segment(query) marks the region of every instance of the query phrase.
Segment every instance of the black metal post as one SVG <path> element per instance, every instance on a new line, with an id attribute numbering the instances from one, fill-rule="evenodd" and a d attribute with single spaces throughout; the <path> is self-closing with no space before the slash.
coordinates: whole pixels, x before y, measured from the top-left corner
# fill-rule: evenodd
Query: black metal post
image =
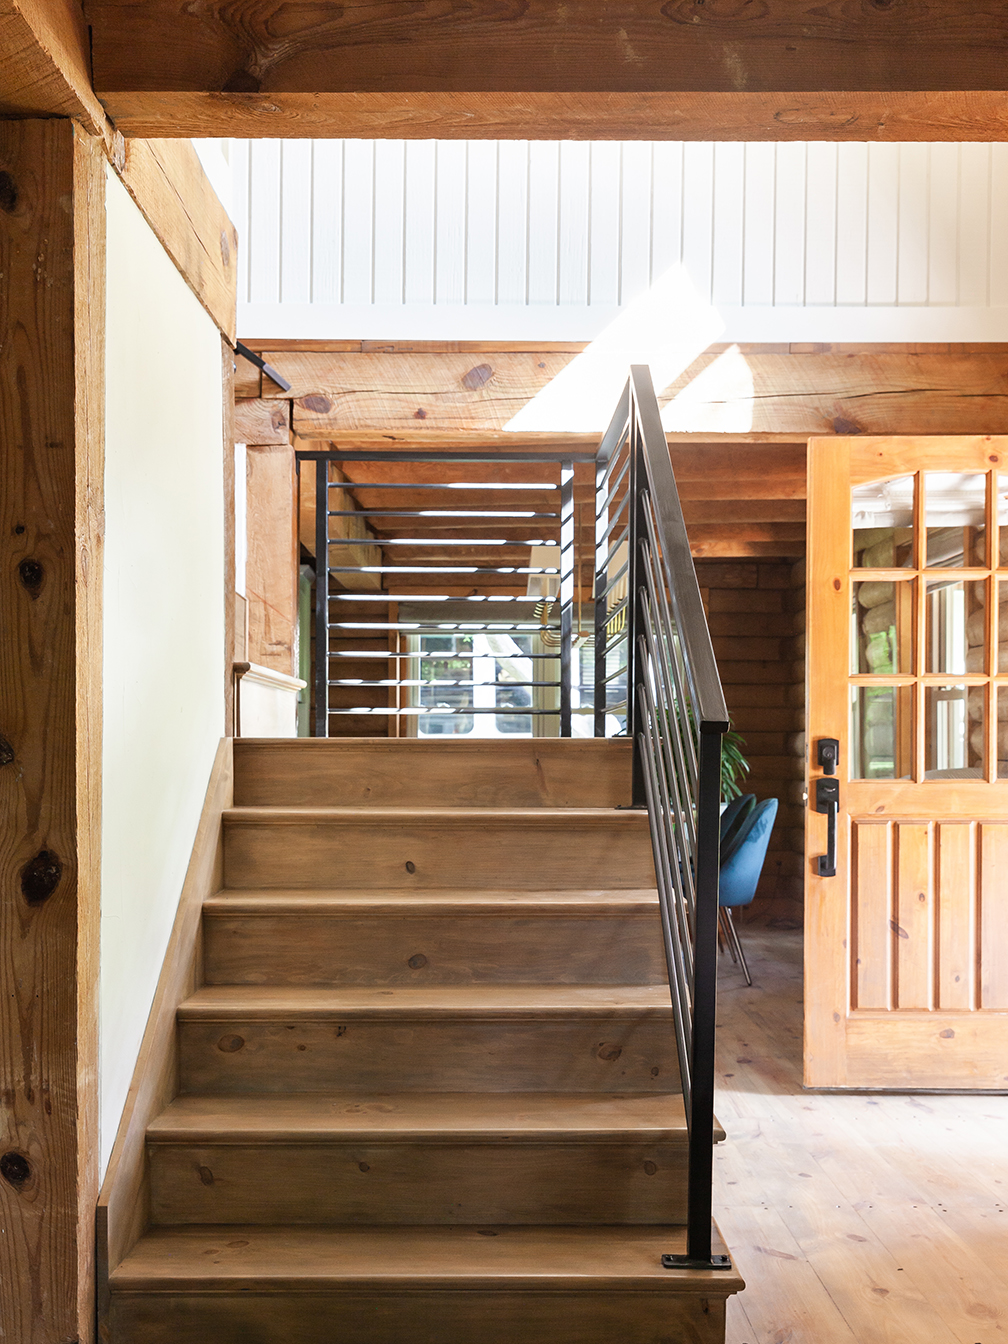
<path id="1" fill-rule="evenodd" d="M 631 802 L 634 807 L 646 807 L 647 799 L 644 777 L 645 764 L 638 744 L 644 728 L 643 707 L 637 690 L 639 652 L 636 647 L 640 580 L 640 544 L 646 534 L 642 495 L 647 483 L 643 437 L 639 421 L 636 396 L 632 395 L 630 402 L 629 449 L 631 456 L 629 478 L 627 600 L 626 612 L 627 630 L 627 734 L 633 741 Z"/>
<path id="2" fill-rule="evenodd" d="M 329 728 L 329 612 L 328 477 L 329 467 L 327 458 L 320 457 L 315 459 L 316 481 L 315 555 L 316 565 L 315 676 L 315 737 L 327 737 Z"/>
<path id="3" fill-rule="evenodd" d="M 559 586 L 561 630 L 560 736 L 570 738 L 572 729 L 571 719 L 572 659 L 572 630 L 575 554 L 574 508 L 574 465 L 568 461 L 561 464 L 560 582 Z"/>

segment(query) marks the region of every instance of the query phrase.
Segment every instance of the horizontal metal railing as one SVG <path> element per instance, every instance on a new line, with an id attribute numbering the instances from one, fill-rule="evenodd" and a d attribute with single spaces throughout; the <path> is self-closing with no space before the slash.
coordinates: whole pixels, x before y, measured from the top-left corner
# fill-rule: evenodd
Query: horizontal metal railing
<path id="1" fill-rule="evenodd" d="M 333 450 L 299 450 L 297 463 L 315 462 L 315 584 L 313 654 L 314 734 L 325 737 L 344 716 L 368 716 L 379 733 L 414 732 L 433 717 L 445 719 L 444 731 L 471 731 L 468 717 L 496 715 L 494 731 L 530 731 L 570 735 L 572 714 L 570 693 L 574 546 L 573 525 L 573 461 L 592 460 L 589 454 L 413 450 Z M 516 619 L 484 622 L 483 634 L 511 634 L 515 647 L 505 655 L 471 650 L 478 623 L 444 621 L 445 606 L 463 603 L 510 604 Z M 525 595 L 531 576 L 556 574 L 560 588 L 559 605 L 539 620 L 538 597 Z M 524 479 L 469 479 L 487 472 L 465 470 L 464 464 L 497 465 L 510 463 L 504 474 Z M 525 563 L 533 546 L 555 547 L 555 565 Z M 455 625 L 450 656 L 426 645 Z M 385 475 L 374 464 L 391 465 L 392 479 L 365 479 Z M 473 674 L 438 664 L 471 663 Z M 454 463 L 449 481 L 437 468 Z M 491 676 L 487 658 L 496 658 Z M 406 610 L 414 619 L 397 619 Z"/>
<path id="2" fill-rule="evenodd" d="M 635 365 L 598 452 L 596 470 L 595 735 L 629 735 L 633 741 L 633 803 L 647 806 L 690 1147 L 686 1256 L 664 1256 L 664 1263 L 724 1268 L 728 1258 L 711 1254 L 714 1053 L 718 896 L 721 743 L 728 717 L 655 393 L 647 367 Z M 619 542 L 609 541 L 619 524 Z"/>

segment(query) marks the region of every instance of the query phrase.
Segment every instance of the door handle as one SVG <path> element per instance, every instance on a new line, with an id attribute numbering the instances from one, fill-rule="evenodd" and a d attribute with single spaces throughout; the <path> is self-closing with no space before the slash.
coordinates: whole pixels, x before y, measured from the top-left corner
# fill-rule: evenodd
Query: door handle
<path id="1" fill-rule="evenodd" d="M 827 853 L 817 857 L 818 875 L 822 877 L 832 877 L 836 875 L 837 824 L 839 807 L 839 780 L 834 777 L 821 777 L 816 780 L 816 790 L 815 805 L 817 813 L 827 815 Z"/>

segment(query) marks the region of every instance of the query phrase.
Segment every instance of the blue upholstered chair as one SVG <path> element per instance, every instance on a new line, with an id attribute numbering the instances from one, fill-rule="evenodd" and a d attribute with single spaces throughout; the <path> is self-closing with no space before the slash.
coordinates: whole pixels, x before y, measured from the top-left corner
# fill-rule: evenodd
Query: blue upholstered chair
<path id="1" fill-rule="evenodd" d="M 756 805 L 756 796 L 750 793 L 739 796 L 725 806 L 720 818 L 720 851 L 723 855 L 727 848 Z"/>
<path id="2" fill-rule="evenodd" d="M 751 903 L 760 877 L 779 803 L 772 798 L 763 801 L 750 811 L 743 822 L 728 839 L 722 849 L 720 869 L 719 920 L 723 934 L 733 957 L 742 967 L 747 983 L 751 985 L 752 981 L 731 912 L 733 908 Z"/>

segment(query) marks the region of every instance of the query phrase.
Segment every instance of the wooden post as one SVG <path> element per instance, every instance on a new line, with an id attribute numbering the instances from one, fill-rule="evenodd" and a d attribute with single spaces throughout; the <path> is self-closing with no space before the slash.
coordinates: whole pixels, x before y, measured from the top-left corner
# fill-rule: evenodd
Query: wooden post
<path id="1" fill-rule="evenodd" d="M 294 654 L 297 613 L 298 550 L 297 487 L 293 446 L 287 444 L 247 445 L 247 519 L 248 541 L 246 580 L 249 622 L 249 660 L 291 676 L 295 674 Z"/>
<path id="2" fill-rule="evenodd" d="M 0 1072 L 4 1091 L 0 1119 L 0 1315 L 4 1338 L 34 1344 L 94 1338 L 94 1223 L 98 1178 L 98 961 L 100 889 L 103 476 L 104 463 L 105 163 L 99 143 L 69 120 L 0 121 L 0 604 L 4 625 L 0 649 L 0 947 L 3 971 L 0 1011 Z"/>

